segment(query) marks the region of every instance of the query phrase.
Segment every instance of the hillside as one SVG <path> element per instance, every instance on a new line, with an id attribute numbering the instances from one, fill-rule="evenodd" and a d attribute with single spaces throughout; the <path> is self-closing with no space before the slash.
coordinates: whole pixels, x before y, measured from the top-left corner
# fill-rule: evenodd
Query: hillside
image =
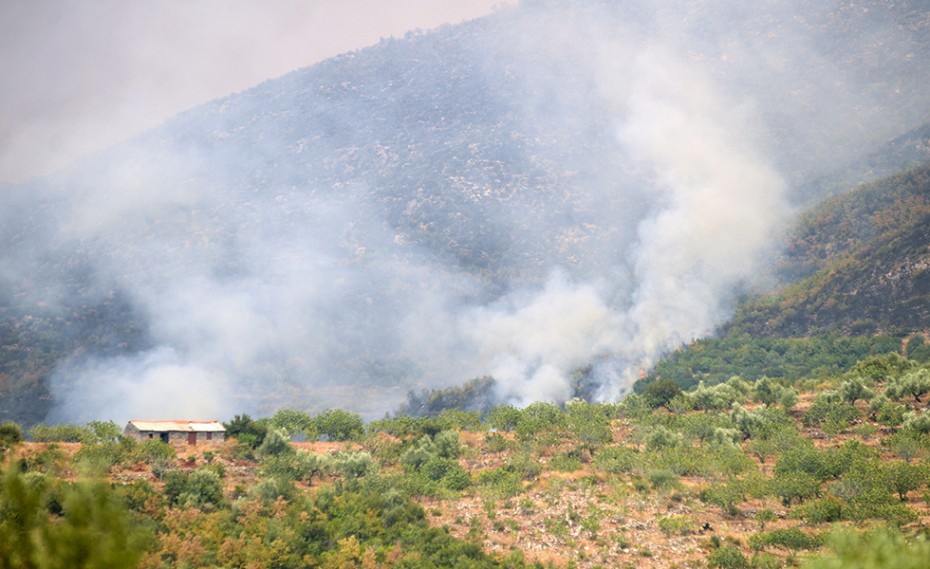
<path id="1" fill-rule="evenodd" d="M 835 185 L 816 184 L 926 121 L 930 100 L 930 11 L 924 3 L 837 0 L 804 7 L 774 1 L 757 8 L 729 0 L 640 4 L 568 1 L 524 3 L 475 21 L 384 41 L 189 110 L 156 129 L 50 177 L 3 189 L 0 201 L 0 416 L 21 421 L 87 421 L 102 416 L 267 414 L 287 403 L 312 411 L 344 405 L 370 418 L 397 408 L 409 391 L 458 385 L 475 377 L 494 376 L 496 400 L 523 404 L 570 399 L 576 372 L 586 369 L 595 396 L 612 401 L 628 391 L 637 374 L 683 343 L 711 334 L 730 316 L 737 296 L 770 280 L 768 268 L 793 204 L 837 192 Z M 855 177 L 857 181 L 906 163 L 905 153 Z M 917 233 L 893 253 L 906 254 Z"/>
<path id="2" fill-rule="evenodd" d="M 788 238 L 789 244 L 785 258 L 785 272 L 798 279 L 776 293 L 749 301 L 740 307 L 737 315 L 727 327 L 756 336 L 794 337 L 830 333 L 845 335 L 872 334 L 905 334 L 930 330 L 930 165 L 925 164 L 866 185 L 817 205 L 806 212 Z"/>
<path id="3" fill-rule="evenodd" d="M 455 567 L 681 567 L 823 567 L 817 559 L 841 556 L 850 568 L 902 567 L 905 559 L 924 564 L 930 442 L 925 399 L 930 389 L 930 369 L 894 354 L 866 358 L 832 379 L 764 380 L 751 384 L 736 378 L 713 387 L 702 384 L 684 394 L 651 389 L 615 404 L 571 403 L 564 408 L 540 402 L 523 409 L 497 406 L 487 416 L 452 410 L 430 418 L 393 417 L 362 424 L 360 417 L 337 409 L 314 417 L 287 409 L 259 422 L 240 415 L 228 425 L 235 439 L 216 445 L 171 447 L 159 441 L 139 442 L 118 437 L 119 427 L 111 423 L 34 428 L 31 435 L 44 442 L 14 443 L 5 460 L 2 491 L 15 507 L 0 510 L 0 562 L 46 548 L 65 559 L 79 554 L 138 562 L 140 568 L 172 566 Z M 119 558 L 113 555 L 114 541 L 100 538 L 87 548 L 65 546 L 96 535 L 102 526 L 123 540 Z M 286 433 L 328 436 L 331 442 L 288 442 Z M 30 540 L 7 539 L 13 519 L 20 519 Z M 863 551 L 882 546 L 882 558 L 870 561 Z M 13 429 L 5 424 L 2 431 L 8 447 Z"/>

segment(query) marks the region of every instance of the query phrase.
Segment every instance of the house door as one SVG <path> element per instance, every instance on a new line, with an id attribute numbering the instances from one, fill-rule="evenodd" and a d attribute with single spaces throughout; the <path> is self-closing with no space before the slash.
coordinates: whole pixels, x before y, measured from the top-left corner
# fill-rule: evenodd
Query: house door
<path id="1" fill-rule="evenodd" d="M 188 435 L 188 444 L 191 445 L 195 445 L 196 443 L 196 432 L 189 432 Z"/>
<path id="2" fill-rule="evenodd" d="M 169 443 L 169 433 L 165 432 L 159 434 L 161 441 L 165 443 Z"/>

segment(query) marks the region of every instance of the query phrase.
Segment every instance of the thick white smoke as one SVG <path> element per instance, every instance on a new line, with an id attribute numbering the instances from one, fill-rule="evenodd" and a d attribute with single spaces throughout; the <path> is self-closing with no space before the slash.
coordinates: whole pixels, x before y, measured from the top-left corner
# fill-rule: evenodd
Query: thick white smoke
<path id="1" fill-rule="evenodd" d="M 460 55 L 461 77 L 476 57 L 504 93 L 469 108 L 498 105 L 526 118 L 525 128 L 469 122 L 475 132 L 490 132 L 492 140 L 470 140 L 471 132 L 449 132 L 442 110 L 418 99 L 420 86 L 396 96 L 397 125 L 379 116 L 378 130 L 362 120 L 358 136 L 327 115 L 314 124 L 317 132 L 293 132 L 311 104 L 342 95 L 291 79 L 268 97 L 246 94 L 193 117 L 214 130 L 201 148 L 142 147 L 135 160 L 118 160 L 98 178 L 63 186 L 64 214 L 47 241 L 63 251 L 77 243 L 93 252 L 88 286 L 122 293 L 145 327 L 147 345 L 135 355 L 76 354 L 60 366 L 51 381 L 57 403 L 50 420 L 202 416 L 224 418 L 240 412 L 267 413 L 286 405 L 313 411 L 336 405 L 373 417 L 396 409 L 410 390 L 447 387 L 484 375 L 495 377 L 498 398 L 519 404 L 571 398 L 578 369 L 590 367 L 602 400 L 620 398 L 638 374 L 671 349 L 711 332 L 729 316 L 735 291 L 764 280 L 776 234 L 789 215 L 786 185 L 769 148 L 771 111 L 732 75 L 706 55 L 719 47 L 757 82 L 774 54 L 757 71 L 748 60 L 754 53 L 732 37 L 698 54 L 677 25 L 668 33 L 663 18 L 680 18 L 674 8 L 635 30 L 595 11 L 577 16 L 528 8 L 507 21 L 507 34 L 489 32 L 493 50 L 483 43 Z M 413 169 L 410 191 L 399 195 L 379 177 L 350 180 L 369 144 L 379 146 L 378 175 Z M 211 178 L 198 170 L 200 158 L 233 167 L 243 162 L 286 173 L 247 169 L 248 182 L 223 171 Z M 410 117 L 402 143 L 365 138 L 386 133 Z M 389 96 L 397 83 L 389 68 L 389 77 L 366 78 Z M 17 274 L 16 257 L 0 258 L 1 274 Z M 424 154 L 444 176 L 423 175 Z M 242 132 L 260 132 L 259 140 L 232 144 Z M 347 79 L 338 85 L 348 93 L 367 86 Z M 475 244 L 466 262 L 457 257 L 464 241 Z M 355 118 L 371 108 L 346 106 L 346 117 Z M 264 150 L 274 158 L 265 164 L 254 155 Z M 213 143 L 230 155 L 210 156 Z M 481 153 L 492 141 L 504 150 Z M 430 75 L 423 90 L 438 89 Z"/>
<path id="2" fill-rule="evenodd" d="M 463 316 L 462 327 L 469 342 L 476 346 L 482 368 L 499 382 L 498 393 L 503 399 L 526 405 L 534 401 L 565 401 L 571 397 L 571 374 L 600 356 L 614 351 L 618 345 L 621 316 L 603 299 L 606 291 L 591 284 L 572 283 L 562 272 L 552 275 L 543 290 L 530 294 L 516 294 L 491 305 L 467 311 Z"/>
<path id="3" fill-rule="evenodd" d="M 489 374 L 499 380 L 501 397 L 525 404 L 537 400 L 565 400 L 572 396 L 572 373 L 593 362 L 602 381 L 599 397 L 612 401 L 628 390 L 640 369 L 649 367 L 663 354 L 691 340 L 708 334 L 728 317 L 733 293 L 739 286 L 759 280 L 765 272 L 763 261 L 771 256 L 776 231 L 787 218 L 786 184 L 763 156 L 753 137 L 759 126 L 749 103 L 729 101 L 702 72 L 662 47 L 645 42 L 631 52 L 630 44 L 606 46 L 598 85 L 616 110 L 617 135 L 629 157 L 651 171 L 654 208 L 636 224 L 637 241 L 627 246 L 633 281 L 574 282 L 564 274 L 556 273 L 541 292 L 521 292 L 492 305 L 468 312 L 466 325 Z M 621 296 L 632 284 L 632 295 Z"/>
<path id="4" fill-rule="evenodd" d="M 108 415 L 185 416 L 194 411 L 212 416 L 247 410 L 262 413 L 289 402 L 316 409 L 331 405 L 346 406 L 372 416 L 394 409 L 410 388 L 444 386 L 487 374 L 496 379 L 499 399 L 525 405 L 536 400 L 562 401 L 572 397 L 574 372 L 594 363 L 602 399 L 615 399 L 629 388 L 635 373 L 681 343 L 710 332 L 727 317 L 729 295 L 736 286 L 753 279 L 785 210 L 784 185 L 754 147 L 752 108 L 727 99 L 706 75 L 661 45 L 605 42 L 593 73 L 612 120 L 622 157 L 647 173 L 648 187 L 639 189 L 652 204 L 643 216 L 624 221 L 635 224 L 634 241 L 592 243 L 590 247 L 616 247 L 618 267 L 607 267 L 602 276 L 580 276 L 556 265 L 540 289 L 521 284 L 495 301 L 473 275 L 412 254 L 375 211 L 364 211 L 359 193 L 328 201 L 299 190 L 256 194 L 230 209 L 224 191 L 185 186 L 184 166 L 163 156 L 155 168 L 173 165 L 169 181 L 137 161 L 110 174 L 112 182 L 78 198 L 66 232 L 108 240 L 109 257 L 100 261 L 100 272 L 117 275 L 146 319 L 156 347 L 135 357 L 97 358 L 71 364 L 56 376 L 55 385 L 63 396 L 54 418 L 69 419 Z M 158 238 L 135 234 L 136 228 L 174 219 L 180 211 L 185 225 Z M 607 196 L 602 189 L 588 188 L 590 202 L 623 202 L 624 196 Z M 607 179 L 615 164 L 604 163 Z"/>
<path id="5" fill-rule="evenodd" d="M 638 242 L 633 254 L 636 287 L 627 316 L 628 344 L 624 349 L 647 366 L 665 351 L 710 332 L 727 316 L 727 303 L 738 285 L 756 280 L 765 269 L 762 263 L 771 253 L 776 231 L 787 218 L 786 185 L 760 152 L 752 138 L 758 128 L 750 108 L 730 100 L 690 67 L 661 50 L 646 50 L 634 62 L 626 118 L 618 133 L 633 155 L 651 165 L 656 175 L 654 191 L 659 193 L 657 210 L 638 225 Z"/>

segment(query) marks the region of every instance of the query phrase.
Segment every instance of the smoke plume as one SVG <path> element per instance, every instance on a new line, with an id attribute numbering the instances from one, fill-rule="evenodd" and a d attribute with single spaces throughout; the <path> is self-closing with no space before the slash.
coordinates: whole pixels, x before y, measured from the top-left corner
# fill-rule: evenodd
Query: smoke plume
<path id="1" fill-rule="evenodd" d="M 578 371 L 586 368 L 601 400 L 615 400 L 628 391 L 639 371 L 682 344 L 711 333 L 729 316 L 736 293 L 766 284 L 778 234 L 791 217 L 792 189 L 828 143 L 862 127 L 831 130 L 854 105 L 826 112 L 828 91 L 845 103 L 856 98 L 856 82 L 823 64 L 815 81 L 790 74 L 791 66 L 815 57 L 814 41 L 759 47 L 765 28 L 736 2 L 702 2 L 714 17 L 707 21 L 685 8 L 565 2 L 552 6 L 530 2 L 467 25 L 381 44 L 204 106 L 50 181 L 10 191 L 3 238 L 18 245 L 0 259 L 0 283 L 17 315 L 44 314 L 50 322 L 99 312 L 99 306 L 118 306 L 132 340 L 108 340 L 109 319 L 60 361 L 50 379 L 55 402 L 49 421 L 142 417 L 227 417 L 243 412 L 266 414 L 286 405 L 315 412 L 334 405 L 374 417 L 397 408 L 409 391 L 457 385 L 475 377 L 492 376 L 500 402 L 563 401 L 573 396 Z M 775 92 L 800 85 L 811 90 L 804 107 Z M 781 6 L 772 17 L 797 24 L 790 6 Z M 868 140 L 836 149 L 841 160 Z M 805 39 L 804 29 L 788 26 L 782 35 Z M 727 17 L 746 24 L 743 35 L 730 29 Z"/>

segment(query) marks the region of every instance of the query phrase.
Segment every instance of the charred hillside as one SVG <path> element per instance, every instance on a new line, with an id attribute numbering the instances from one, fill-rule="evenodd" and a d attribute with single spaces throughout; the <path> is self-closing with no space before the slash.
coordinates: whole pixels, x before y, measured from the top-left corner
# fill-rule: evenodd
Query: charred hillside
<path id="1" fill-rule="evenodd" d="M 470 378 L 492 376 L 501 401 L 563 400 L 571 395 L 572 373 L 589 365 L 600 398 L 616 398 L 627 389 L 635 372 L 683 342 L 710 333 L 728 317 L 738 290 L 753 289 L 792 203 L 836 190 L 809 184 L 923 122 L 930 107 L 930 10 L 921 2 L 825 2 L 803 10 L 779 1 L 751 7 L 727 1 L 646 4 L 568 1 L 553 3 L 528 2 L 475 21 L 378 43 L 192 109 L 155 130 L 51 177 L 3 190 L 0 217 L 0 414 L 29 424 L 51 410 L 50 420 L 86 420 L 107 409 L 110 416 L 160 414 L 184 405 L 213 417 L 292 404 L 314 409 L 342 405 L 372 417 L 397 407 L 408 391 L 457 385 Z"/>

